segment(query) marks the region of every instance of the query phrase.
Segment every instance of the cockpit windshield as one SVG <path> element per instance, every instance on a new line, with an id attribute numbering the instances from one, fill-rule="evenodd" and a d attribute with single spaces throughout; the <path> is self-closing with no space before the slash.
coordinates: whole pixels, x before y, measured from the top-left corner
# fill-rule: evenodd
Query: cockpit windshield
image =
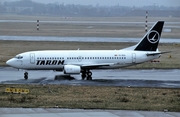
<path id="1" fill-rule="evenodd" d="M 24 57 L 20 55 L 16 55 L 15 58 L 20 59 L 22 59 Z"/>

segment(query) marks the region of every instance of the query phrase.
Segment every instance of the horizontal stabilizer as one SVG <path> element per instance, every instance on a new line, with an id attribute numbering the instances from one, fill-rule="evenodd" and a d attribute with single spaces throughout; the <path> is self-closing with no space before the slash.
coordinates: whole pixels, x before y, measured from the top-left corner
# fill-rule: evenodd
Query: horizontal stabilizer
<path id="1" fill-rule="evenodd" d="M 161 54 L 170 53 L 172 51 L 167 51 L 165 52 L 161 52 L 149 53 L 145 54 L 148 56 L 153 56 Z"/>

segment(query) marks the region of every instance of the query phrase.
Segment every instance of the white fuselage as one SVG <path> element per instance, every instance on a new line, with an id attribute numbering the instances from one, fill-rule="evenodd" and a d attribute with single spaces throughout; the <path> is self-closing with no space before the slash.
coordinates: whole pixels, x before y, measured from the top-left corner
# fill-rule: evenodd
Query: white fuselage
<path id="1" fill-rule="evenodd" d="M 149 51 L 141 51 L 121 50 L 66 50 L 62 51 L 56 50 L 48 50 L 46 51 L 33 51 L 22 53 L 11 59 L 7 61 L 7 64 L 9 64 L 14 67 L 19 69 L 32 70 L 59 70 L 59 71 L 63 70 L 63 66 L 66 65 L 74 65 L 84 67 L 88 67 L 91 69 L 114 69 L 137 64 L 159 58 L 160 55 L 148 56 L 147 57 L 147 53 L 152 53 Z"/>

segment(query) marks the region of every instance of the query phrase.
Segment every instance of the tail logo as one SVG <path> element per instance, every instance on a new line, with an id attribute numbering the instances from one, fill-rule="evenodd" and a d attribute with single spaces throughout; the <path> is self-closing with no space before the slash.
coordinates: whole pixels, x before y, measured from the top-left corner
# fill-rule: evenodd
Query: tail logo
<path id="1" fill-rule="evenodd" d="M 154 44 L 158 42 L 160 38 L 159 37 L 159 33 L 157 31 L 153 30 L 152 31 L 151 30 L 147 36 L 148 41 L 153 44 Z"/>

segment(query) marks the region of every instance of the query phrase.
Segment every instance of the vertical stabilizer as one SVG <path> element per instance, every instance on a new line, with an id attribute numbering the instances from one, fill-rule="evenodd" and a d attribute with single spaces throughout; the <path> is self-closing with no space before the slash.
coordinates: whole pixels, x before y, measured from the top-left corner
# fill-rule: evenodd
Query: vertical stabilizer
<path id="1" fill-rule="evenodd" d="M 159 21 L 155 23 L 153 27 L 152 25 L 152 27 L 145 35 L 142 39 L 136 46 L 134 50 L 137 51 L 156 51 L 158 46 L 161 35 L 162 29 L 163 29 L 164 21 Z"/>

